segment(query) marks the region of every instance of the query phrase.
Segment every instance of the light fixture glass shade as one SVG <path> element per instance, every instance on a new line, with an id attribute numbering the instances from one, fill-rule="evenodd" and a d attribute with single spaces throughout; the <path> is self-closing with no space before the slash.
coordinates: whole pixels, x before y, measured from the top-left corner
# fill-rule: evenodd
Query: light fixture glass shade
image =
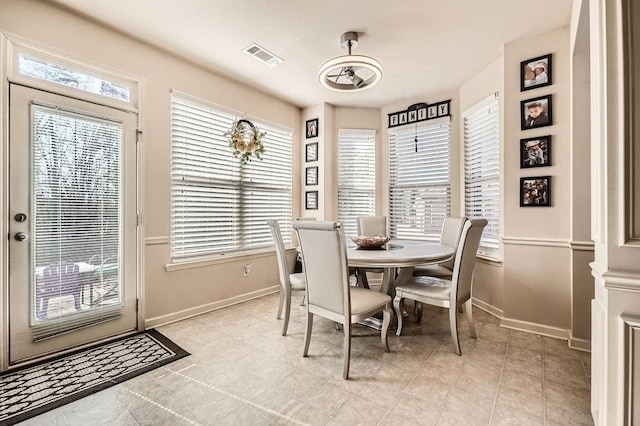
<path id="1" fill-rule="evenodd" d="M 377 84 L 382 79 L 382 67 L 380 63 L 374 59 L 366 56 L 356 55 L 346 55 L 334 58 L 326 62 L 320 67 L 319 74 L 319 79 L 321 84 L 329 89 L 336 91 L 349 92 L 365 90 Z"/>

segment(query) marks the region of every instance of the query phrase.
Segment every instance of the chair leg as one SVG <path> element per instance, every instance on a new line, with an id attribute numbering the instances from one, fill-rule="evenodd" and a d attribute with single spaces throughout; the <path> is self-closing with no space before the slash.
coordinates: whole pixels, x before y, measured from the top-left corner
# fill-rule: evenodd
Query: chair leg
<path id="1" fill-rule="evenodd" d="M 417 302 L 416 300 L 417 306 L 417 323 L 421 323 L 422 319 L 423 308 L 423 304 L 421 302 Z"/>
<path id="2" fill-rule="evenodd" d="M 285 315 L 282 333 L 283 336 L 286 336 L 289 321 L 290 317 L 291 307 L 291 292 L 289 291 L 290 292 L 286 292 L 284 299 L 284 315 Z"/>
<path id="3" fill-rule="evenodd" d="M 449 311 L 450 323 L 451 333 L 454 349 L 455 354 L 461 355 L 461 353 L 458 335 L 457 324 L 457 306 L 450 306 Z"/>
<path id="4" fill-rule="evenodd" d="M 306 325 L 305 336 L 305 340 L 303 353 L 303 357 L 306 357 L 308 354 L 309 347 L 312 330 L 313 322 L 313 314 L 308 312 L 307 313 Z"/>
<path id="5" fill-rule="evenodd" d="M 306 293 L 304 294 L 303 295 L 301 302 L 300 301 L 300 306 L 304 306 L 305 305 Z"/>
<path id="6" fill-rule="evenodd" d="M 79 287 L 76 291 L 75 289 L 73 296 L 74 296 L 75 307 L 77 312 L 80 312 L 81 310 L 81 290 Z"/>
<path id="7" fill-rule="evenodd" d="M 284 289 L 282 288 L 281 287 L 280 293 L 278 309 L 276 318 L 279 319 L 281 318 L 282 311 L 284 303 L 285 293 Z"/>
<path id="8" fill-rule="evenodd" d="M 473 320 L 472 311 L 472 302 L 470 298 L 467 302 L 466 302 L 461 306 L 466 315 L 466 316 L 469 326 L 472 338 L 477 338 L 477 337 Z"/>
<path id="9" fill-rule="evenodd" d="M 396 295 L 396 296 L 393 301 L 393 304 L 395 312 L 397 319 L 397 326 L 396 335 L 399 336 L 401 335 L 403 324 L 403 318 L 402 314 L 403 306 L 403 299 L 400 295 Z M 384 317 L 383 320 L 384 322 Z"/>
<path id="10" fill-rule="evenodd" d="M 343 379 L 347 381 L 349 374 L 350 363 L 351 343 L 351 324 L 348 318 L 344 325 L 344 360 Z"/>
<path id="11" fill-rule="evenodd" d="M 388 329 L 390 324 L 391 320 L 392 313 L 390 304 L 387 305 L 383 311 L 383 320 L 381 333 L 381 337 L 383 345 L 385 352 L 390 352 L 387 336 Z"/>
<path id="12" fill-rule="evenodd" d="M 357 285 L 367 289 L 371 289 L 368 283 L 368 279 L 366 274 L 366 270 L 362 268 L 356 268 L 356 271 Z"/>

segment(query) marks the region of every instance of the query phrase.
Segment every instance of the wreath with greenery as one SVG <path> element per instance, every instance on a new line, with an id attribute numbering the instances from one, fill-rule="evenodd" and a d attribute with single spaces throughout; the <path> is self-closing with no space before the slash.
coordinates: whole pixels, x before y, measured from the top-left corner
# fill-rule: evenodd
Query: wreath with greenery
<path id="1" fill-rule="evenodd" d="M 252 160 L 252 156 L 262 161 L 262 154 L 266 151 L 261 139 L 266 135 L 266 132 L 262 132 L 249 120 L 241 119 L 233 122 L 231 129 L 224 135 L 229 138 L 229 144 L 235 157 L 240 159 L 241 163 L 245 163 Z"/>

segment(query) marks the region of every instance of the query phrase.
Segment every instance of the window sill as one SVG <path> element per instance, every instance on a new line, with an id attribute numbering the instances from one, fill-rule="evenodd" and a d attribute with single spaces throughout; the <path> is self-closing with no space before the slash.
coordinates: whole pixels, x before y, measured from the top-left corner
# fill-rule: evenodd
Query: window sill
<path id="1" fill-rule="evenodd" d="M 503 260 L 485 255 L 477 255 L 476 258 L 477 261 L 486 264 L 497 267 L 502 267 L 503 265 Z"/>
<path id="2" fill-rule="evenodd" d="M 244 260 L 273 256 L 275 255 L 275 250 L 274 246 L 269 248 L 259 249 L 249 251 L 225 254 L 221 254 L 205 258 L 178 261 L 174 263 L 165 264 L 165 270 L 168 272 L 172 272 L 189 269 L 212 266 L 233 262 L 246 261 Z M 291 245 L 284 248 L 287 251 L 294 251 L 297 249 Z"/>

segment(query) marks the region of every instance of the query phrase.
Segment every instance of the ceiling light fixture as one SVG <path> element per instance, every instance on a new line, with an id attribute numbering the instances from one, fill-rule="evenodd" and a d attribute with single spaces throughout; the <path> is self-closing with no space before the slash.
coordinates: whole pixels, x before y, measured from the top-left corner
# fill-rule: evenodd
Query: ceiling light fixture
<path id="1" fill-rule="evenodd" d="M 348 49 L 348 55 L 336 57 L 324 63 L 321 67 L 319 73 L 319 79 L 321 84 L 331 90 L 345 92 L 361 91 L 374 86 L 382 79 L 382 66 L 378 61 L 368 56 L 356 55 L 351 55 L 351 49 L 357 47 L 358 43 L 358 34 L 355 32 L 347 32 L 341 35 L 341 46 Z"/>

